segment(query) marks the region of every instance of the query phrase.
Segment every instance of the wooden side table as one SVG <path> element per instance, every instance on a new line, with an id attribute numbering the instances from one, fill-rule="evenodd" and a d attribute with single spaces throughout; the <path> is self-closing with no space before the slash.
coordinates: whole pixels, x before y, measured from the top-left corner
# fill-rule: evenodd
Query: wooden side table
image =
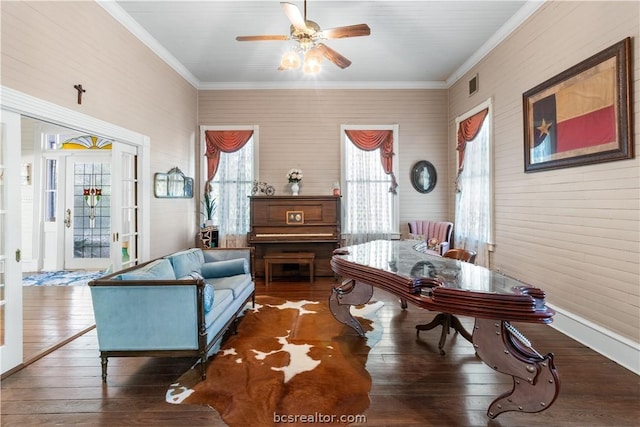
<path id="1" fill-rule="evenodd" d="M 310 283 L 314 284 L 314 269 L 315 253 L 311 252 L 282 252 L 278 253 L 265 254 L 263 258 L 265 269 L 265 285 L 269 285 L 272 280 L 272 265 L 277 264 L 297 264 L 302 265 L 306 264 L 309 265 L 310 277 Z"/>

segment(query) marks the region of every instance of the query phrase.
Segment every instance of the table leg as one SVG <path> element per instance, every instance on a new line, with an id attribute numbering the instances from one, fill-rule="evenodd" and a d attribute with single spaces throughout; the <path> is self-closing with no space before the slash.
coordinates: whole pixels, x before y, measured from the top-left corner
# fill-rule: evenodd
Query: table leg
<path id="1" fill-rule="evenodd" d="M 442 325 L 441 335 L 438 347 L 441 355 L 445 355 L 444 347 L 451 328 L 460 333 L 467 341 L 472 342 L 472 336 L 464 327 L 456 316 L 446 313 L 438 313 L 432 321 L 427 324 L 416 325 L 416 333 L 418 337 L 420 331 L 428 331 L 440 325 Z"/>
<path id="2" fill-rule="evenodd" d="M 512 376 L 513 380 L 513 389 L 495 399 L 489 407 L 487 414 L 489 418 L 496 418 L 500 413 L 509 411 L 532 412 L 540 412 L 549 407 L 555 400 L 559 392 L 559 378 L 554 365 L 552 352 L 543 357 L 532 348 L 528 340 L 511 325 L 505 321 L 476 318 L 473 334 L 473 343 L 477 354 L 488 366 L 497 371 Z"/>
<path id="3" fill-rule="evenodd" d="M 373 286 L 353 280 L 348 280 L 341 285 L 332 289 L 332 293 L 329 299 L 329 303 L 330 309 L 333 315 L 338 321 L 351 327 L 357 332 L 359 336 L 364 337 L 365 333 L 361 325 L 351 314 L 350 309 L 351 305 L 358 305 L 367 303 L 371 298 L 373 294 Z"/>

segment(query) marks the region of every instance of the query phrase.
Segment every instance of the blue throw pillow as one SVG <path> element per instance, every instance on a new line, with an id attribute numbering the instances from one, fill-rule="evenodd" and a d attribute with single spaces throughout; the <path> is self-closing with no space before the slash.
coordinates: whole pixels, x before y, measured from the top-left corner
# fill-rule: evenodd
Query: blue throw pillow
<path id="1" fill-rule="evenodd" d="M 204 307 L 205 313 L 209 312 L 213 306 L 214 298 L 214 288 L 210 284 L 206 284 L 204 288 Z"/>
<path id="2" fill-rule="evenodd" d="M 214 298 L 214 290 L 213 286 L 209 284 L 205 284 L 203 294 L 203 300 L 205 313 L 209 312 L 213 306 Z M 205 279 L 199 272 L 194 271 L 184 276 L 179 278 L 179 280 L 192 280 Z"/>
<path id="3" fill-rule="evenodd" d="M 201 265 L 201 275 L 206 279 L 233 276 L 248 273 L 248 261 L 243 258 L 229 260 L 209 262 Z"/>

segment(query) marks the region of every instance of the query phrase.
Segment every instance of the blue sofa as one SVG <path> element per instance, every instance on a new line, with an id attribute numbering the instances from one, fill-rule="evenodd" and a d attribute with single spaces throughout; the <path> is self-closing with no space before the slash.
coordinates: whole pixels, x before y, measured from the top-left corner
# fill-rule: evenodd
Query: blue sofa
<path id="1" fill-rule="evenodd" d="M 106 382 L 108 357 L 124 356 L 179 357 L 200 357 L 202 379 L 206 374 L 205 364 L 208 357 L 215 352 L 226 331 L 234 325 L 238 315 L 249 301 L 255 302 L 255 291 L 252 248 L 226 248 L 200 249 L 195 248 L 182 251 L 137 265 L 90 282 L 90 286 L 102 367 L 102 380 Z"/>

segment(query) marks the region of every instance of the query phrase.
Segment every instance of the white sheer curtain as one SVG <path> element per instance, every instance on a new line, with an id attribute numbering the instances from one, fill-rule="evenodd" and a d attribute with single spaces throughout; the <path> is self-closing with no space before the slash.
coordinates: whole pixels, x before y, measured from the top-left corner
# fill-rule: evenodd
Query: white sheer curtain
<path id="1" fill-rule="evenodd" d="M 218 170 L 212 182 L 212 193 L 216 200 L 216 212 L 213 218 L 219 229 L 219 241 L 221 247 L 243 247 L 247 245 L 246 237 L 250 223 L 250 216 L 249 197 L 251 193 L 253 178 L 253 164 L 254 144 L 252 138 L 243 148 L 233 153 L 221 153 Z"/>
<path id="2" fill-rule="evenodd" d="M 343 188 L 344 214 L 343 236 L 346 245 L 352 245 L 379 239 L 390 239 L 393 232 L 393 199 L 395 195 L 389 192 L 391 177 L 385 173 L 380 162 L 380 150 L 365 151 L 358 148 L 345 136 L 345 188 Z"/>
<path id="3" fill-rule="evenodd" d="M 491 230 L 492 224 L 491 211 L 491 176 L 489 116 L 486 117 L 475 139 L 466 143 L 464 158 L 464 167 L 459 180 L 461 190 L 457 195 L 456 204 L 454 234 L 454 247 L 477 251 L 476 264 L 489 267 L 488 246 L 491 240 Z"/>

